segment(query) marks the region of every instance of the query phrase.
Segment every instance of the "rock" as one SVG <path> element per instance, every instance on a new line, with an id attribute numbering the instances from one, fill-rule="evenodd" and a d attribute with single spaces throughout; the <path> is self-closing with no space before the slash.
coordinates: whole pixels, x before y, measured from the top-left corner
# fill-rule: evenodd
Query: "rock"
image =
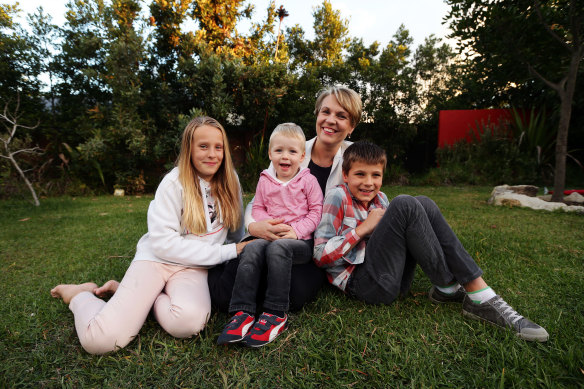
<path id="1" fill-rule="evenodd" d="M 580 204 L 584 204 L 584 196 L 583 196 L 576 192 L 572 192 L 570 195 L 566 196 L 564 196 L 564 201 L 571 203 Z"/>
<path id="2" fill-rule="evenodd" d="M 528 196 L 529 197 L 535 197 L 538 191 L 538 187 L 530 185 L 521 185 L 513 186 L 505 185 L 501 185 L 494 188 L 488 201 L 489 205 L 493 203 L 494 198 L 504 193 L 515 193 Z"/>
<path id="3" fill-rule="evenodd" d="M 512 207 L 515 206 L 526 207 L 538 210 L 545 210 L 552 211 L 560 209 L 566 211 L 584 213 L 584 206 L 567 205 L 563 203 L 545 201 L 537 197 L 533 197 L 523 194 L 514 193 L 512 187 L 505 185 L 494 187 L 488 202 L 489 204 L 500 205 Z"/>
<path id="4" fill-rule="evenodd" d="M 515 206 L 521 206 L 521 202 L 519 200 L 515 199 L 509 199 L 505 198 L 501 200 L 501 205 L 506 206 L 512 207 Z"/>
<path id="5" fill-rule="evenodd" d="M 514 193 L 521 194 L 531 197 L 536 197 L 539 189 L 538 187 L 531 185 L 519 185 L 517 186 L 509 186 L 508 189 L 510 190 Z"/>

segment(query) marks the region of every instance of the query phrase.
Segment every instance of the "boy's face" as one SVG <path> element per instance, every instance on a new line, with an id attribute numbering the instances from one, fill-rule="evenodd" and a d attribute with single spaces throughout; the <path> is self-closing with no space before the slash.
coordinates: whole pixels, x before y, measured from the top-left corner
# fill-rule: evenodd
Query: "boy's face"
<path id="1" fill-rule="evenodd" d="M 272 139 L 269 151 L 269 158 L 272 162 L 275 169 L 277 178 L 282 181 L 286 182 L 292 179 L 297 174 L 300 167 L 300 164 L 304 159 L 305 154 L 304 149 L 304 143 L 302 140 L 288 137 L 281 135 L 275 135 Z"/>
<path id="2" fill-rule="evenodd" d="M 349 190 L 354 197 L 366 206 L 373 200 L 381 188 L 383 175 L 383 164 L 367 164 L 360 161 L 355 161 L 347 173 L 343 172 L 343 179 L 345 183 L 347 183 Z"/>

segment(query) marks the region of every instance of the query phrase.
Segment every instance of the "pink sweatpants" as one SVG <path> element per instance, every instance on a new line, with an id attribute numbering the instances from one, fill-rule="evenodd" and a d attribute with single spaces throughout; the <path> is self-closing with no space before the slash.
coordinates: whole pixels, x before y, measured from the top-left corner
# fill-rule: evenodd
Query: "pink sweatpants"
<path id="1" fill-rule="evenodd" d="M 207 280 L 207 269 L 191 268 L 148 261 L 133 261 L 129 267 L 116 292 L 107 303 L 89 292 L 78 293 L 71 301 L 69 307 L 74 314 L 76 331 L 82 346 L 90 354 L 103 354 L 126 346 L 138 333 L 144 323 L 151 308 L 158 322 L 171 335 L 178 338 L 185 338 L 198 334 L 204 327 L 210 315 L 211 304 Z"/>

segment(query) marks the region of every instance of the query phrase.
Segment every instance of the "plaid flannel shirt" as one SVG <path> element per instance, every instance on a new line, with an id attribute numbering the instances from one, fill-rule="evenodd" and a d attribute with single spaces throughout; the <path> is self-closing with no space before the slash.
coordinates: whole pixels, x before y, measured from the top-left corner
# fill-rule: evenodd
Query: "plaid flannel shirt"
<path id="1" fill-rule="evenodd" d="M 352 196 L 346 184 L 342 184 L 328 192 L 324 201 L 322 218 L 315 232 L 315 246 L 313 259 L 317 266 L 325 268 L 329 282 L 344 291 L 355 266 L 364 262 L 366 243 L 366 239 L 361 239 L 354 230 L 366 219 L 370 210 L 376 208 L 387 208 L 389 202 L 384 192 L 379 192 L 367 208 L 359 201 Z M 351 250 L 352 244 L 357 243 Z"/>

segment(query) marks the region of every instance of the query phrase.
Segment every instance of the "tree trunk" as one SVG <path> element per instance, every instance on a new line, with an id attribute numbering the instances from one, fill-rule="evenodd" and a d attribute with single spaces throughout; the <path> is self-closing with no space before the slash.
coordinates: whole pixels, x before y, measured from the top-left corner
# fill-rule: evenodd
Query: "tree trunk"
<path id="1" fill-rule="evenodd" d="M 578 70 L 581 58 L 581 50 L 574 49 L 572 53 L 569 70 L 566 79 L 565 88 L 562 87 L 557 90 L 561 100 L 560 113 L 560 118 L 556 141 L 554 181 L 554 190 L 551 201 L 560 202 L 563 200 L 563 194 L 565 187 L 566 164 L 569 127 L 571 115 L 573 99 L 576 83 Z"/>
<path id="2" fill-rule="evenodd" d="M 25 182 L 25 183 L 29 189 L 33 198 L 33 202 L 35 206 L 39 206 L 40 204 L 38 197 L 35 190 L 33 186 L 24 173 L 12 155 L 12 154 L 9 153 L 9 158 L 12 163 L 18 172 Z"/>

